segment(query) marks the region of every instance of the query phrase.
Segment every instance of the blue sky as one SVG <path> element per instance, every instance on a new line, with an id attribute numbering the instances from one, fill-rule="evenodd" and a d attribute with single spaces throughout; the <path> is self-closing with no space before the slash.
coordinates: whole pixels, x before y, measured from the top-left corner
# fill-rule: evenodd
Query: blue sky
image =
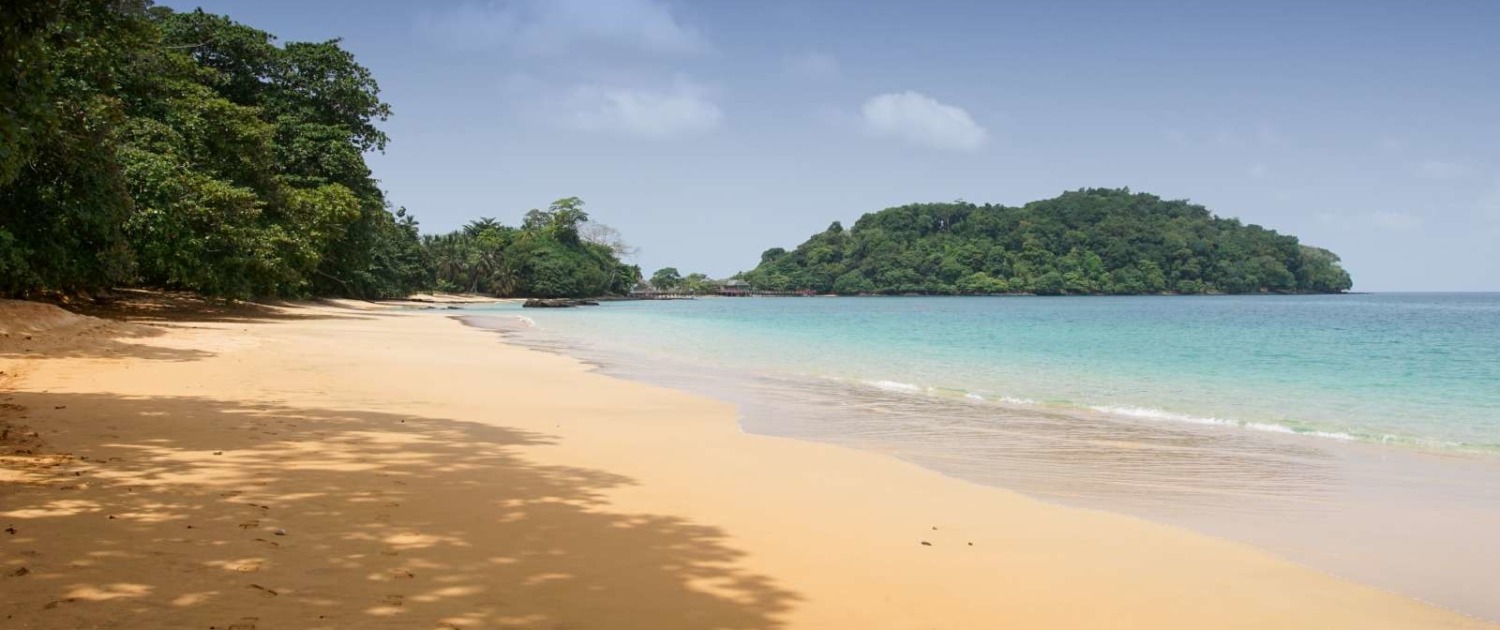
<path id="1" fill-rule="evenodd" d="M 903 203 L 954 200 L 1018 204 L 1082 187 L 1123 187 L 1202 203 L 1217 213 L 1287 232 L 1340 253 L 1360 290 L 1500 290 L 1500 2 L 1278 2 L 756 2 L 656 0 L 466 0 L 421 2 L 287 0 L 171 2 L 167 6 L 219 12 L 292 41 L 340 38 L 375 74 L 396 115 L 384 126 L 394 141 L 369 161 L 393 202 L 414 211 L 427 231 L 448 231 L 479 215 L 517 224 L 524 211 L 564 196 L 582 196 L 595 220 L 614 226 L 640 250 L 637 260 L 647 272 L 668 265 L 721 277 L 753 266 L 764 248 L 793 246 L 830 223 Z"/>

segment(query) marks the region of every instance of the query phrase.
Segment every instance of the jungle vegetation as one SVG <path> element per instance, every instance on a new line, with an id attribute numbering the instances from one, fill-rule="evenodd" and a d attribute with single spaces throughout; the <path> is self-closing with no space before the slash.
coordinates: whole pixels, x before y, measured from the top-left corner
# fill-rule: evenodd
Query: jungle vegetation
<path id="1" fill-rule="evenodd" d="M 1018 207 L 960 202 L 907 205 L 864 215 L 847 231 L 837 222 L 791 251 L 776 248 L 765 251 L 757 268 L 740 275 L 759 290 L 803 290 L 841 294 L 1077 294 L 1330 293 L 1350 290 L 1352 281 L 1331 251 L 1301 244 L 1296 237 L 1215 215 L 1201 205 L 1118 189 L 1081 189 Z"/>
<path id="2" fill-rule="evenodd" d="M 454 234 L 422 238 L 415 218 L 403 208 L 391 209 L 365 161 L 366 152 L 383 150 L 390 140 L 379 125 L 393 114 L 373 75 L 336 41 L 280 43 L 275 36 L 215 14 L 176 12 L 143 0 L 8 0 L 0 15 L 0 296 L 85 293 L 125 286 L 157 287 L 231 298 L 320 296 L 395 297 L 430 288 L 467 289 L 505 295 L 579 296 L 619 290 L 637 281 L 639 272 L 619 262 L 622 247 L 611 229 L 589 223 L 577 199 L 562 200 L 546 211 L 535 211 L 518 230 L 483 219 Z M 580 238 L 580 229 L 603 237 L 596 242 Z"/>
<path id="3" fill-rule="evenodd" d="M 612 229 L 589 221 L 581 200 L 572 197 L 556 201 L 546 210 L 530 210 L 519 228 L 505 226 L 490 218 L 479 219 L 452 233 L 424 236 L 423 243 L 432 265 L 431 285 L 438 290 L 489 294 L 500 296 L 571 297 L 626 294 L 642 279 L 639 267 L 623 263 L 620 257 L 629 254 L 629 249 Z"/>

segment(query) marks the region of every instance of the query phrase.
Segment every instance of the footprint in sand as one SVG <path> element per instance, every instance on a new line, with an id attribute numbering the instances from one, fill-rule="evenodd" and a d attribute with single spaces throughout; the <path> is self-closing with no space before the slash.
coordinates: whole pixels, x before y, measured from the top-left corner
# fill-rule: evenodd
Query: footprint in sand
<path id="1" fill-rule="evenodd" d="M 257 584 L 250 584 L 249 588 L 257 590 L 266 597 L 274 597 L 280 594 L 276 591 Z"/>
<path id="2" fill-rule="evenodd" d="M 404 600 L 404 596 L 399 594 L 386 595 L 382 600 L 382 605 L 394 607 L 399 607 L 403 606 Z"/>
<path id="3" fill-rule="evenodd" d="M 248 520 L 237 525 L 242 529 L 249 529 L 256 528 L 260 526 L 260 522 L 257 520 Z"/>
<path id="4" fill-rule="evenodd" d="M 280 547 L 280 544 L 276 542 L 261 538 L 256 538 L 255 541 L 267 544 L 273 547 L 278 548 Z"/>
<path id="5" fill-rule="evenodd" d="M 239 622 L 229 625 L 227 630 L 256 630 L 256 623 L 259 619 L 256 617 L 244 617 Z"/>

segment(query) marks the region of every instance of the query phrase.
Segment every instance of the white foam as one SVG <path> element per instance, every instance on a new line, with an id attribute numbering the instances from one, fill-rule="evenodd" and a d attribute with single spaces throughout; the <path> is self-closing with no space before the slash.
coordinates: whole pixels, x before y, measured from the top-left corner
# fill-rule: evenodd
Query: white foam
<path id="1" fill-rule="evenodd" d="M 986 399 L 980 395 L 972 393 L 965 393 L 964 397 L 971 400 L 982 401 Z"/>
<path id="2" fill-rule="evenodd" d="M 526 316 L 516 315 L 515 318 L 529 328 L 534 328 L 537 326 L 534 320 Z"/>
<path id="3" fill-rule="evenodd" d="M 997 399 L 998 400 L 1005 403 L 1019 405 L 1033 405 L 1038 404 L 1037 401 L 1031 399 L 1007 396 L 1002 396 Z"/>
<path id="4" fill-rule="evenodd" d="M 1341 432 L 1313 431 L 1300 431 L 1282 424 L 1256 422 L 1249 422 L 1213 417 L 1196 416 L 1145 407 L 1117 406 L 1092 406 L 1092 410 L 1109 414 L 1143 419 L 1181 422 L 1204 425 L 1225 426 L 1268 432 L 1317 437 L 1347 441 L 1357 440 L 1355 436 Z"/>
<path id="5" fill-rule="evenodd" d="M 872 381 L 862 381 L 863 383 L 883 390 L 904 393 L 920 393 L 926 390 L 920 386 L 907 383 L 885 380 L 876 380 Z"/>
<path id="6" fill-rule="evenodd" d="M 1356 437 L 1347 433 L 1339 432 L 1313 431 L 1298 431 L 1288 426 L 1270 423 L 1259 423 L 1251 422 L 1242 424 L 1243 428 L 1270 432 L 1283 433 L 1317 437 L 1347 441 L 1356 441 Z"/>
<path id="7" fill-rule="evenodd" d="M 1240 426 L 1239 421 L 1210 417 L 1203 417 L 1166 411 L 1147 407 L 1119 406 L 1093 406 L 1089 408 L 1102 413 L 1137 418 L 1155 420 L 1166 420 L 1207 425 L 1230 426 Z"/>

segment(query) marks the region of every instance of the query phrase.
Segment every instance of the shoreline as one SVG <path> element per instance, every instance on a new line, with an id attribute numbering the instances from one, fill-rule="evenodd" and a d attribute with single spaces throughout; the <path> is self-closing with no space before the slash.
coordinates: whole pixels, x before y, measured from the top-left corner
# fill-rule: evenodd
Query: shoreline
<path id="1" fill-rule="evenodd" d="M 269 313 L 137 324 L 102 324 L 66 338 L 3 342 L 5 422 L 36 432 L 35 445 L 8 447 L 1 519 L 17 532 L 0 537 L 8 600 L 0 610 L 26 628 L 90 627 L 108 620 L 152 626 L 379 627 L 875 628 L 940 627 L 1242 627 L 1483 628 L 1492 624 L 1306 569 L 1244 545 L 1130 517 L 1048 504 L 1014 492 L 966 482 L 876 453 L 741 432 L 734 407 L 707 398 L 606 376 L 571 358 L 528 350 L 436 313 L 320 305 L 279 308 Z"/>
<path id="2" fill-rule="evenodd" d="M 1065 408 L 1032 404 L 1014 405 L 935 395 L 929 390 L 860 381 L 768 375 L 592 345 L 567 334 L 512 324 L 510 313 L 477 311 L 457 318 L 527 348 L 583 361 L 603 374 L 721 400 L 740 408 L 739 425 L 745 433 L 823 443 L 884 455 L 965 482 L 1014 491 L 1051 503 L 1126 515 L 1247 544 L 1315 570 L 1408 596 L 1482 619 L 1500 619 L 1500 602 L 1486 586 L 1491 567 L 1500 562 L 1500 546 L 1488 542 L 1494 527 L 1500 527 L 1500 488 L 1483 480 L 1500 478 L 1500 461 L 1490 452 L 1337 439 L 1223 423 L 1174 423 L 1105 413 L 1091 407 Z M 1054 425 L 1042 434 L 1010 431 L 989 424 L 993 420 Z M 997 439 L 1013 442 L 990 450 L 982 445 Z M 966 428 L 956 417 L 967 418 L 983 426 Z M 928 430 L 939 417 L 943 428 Z"/>

